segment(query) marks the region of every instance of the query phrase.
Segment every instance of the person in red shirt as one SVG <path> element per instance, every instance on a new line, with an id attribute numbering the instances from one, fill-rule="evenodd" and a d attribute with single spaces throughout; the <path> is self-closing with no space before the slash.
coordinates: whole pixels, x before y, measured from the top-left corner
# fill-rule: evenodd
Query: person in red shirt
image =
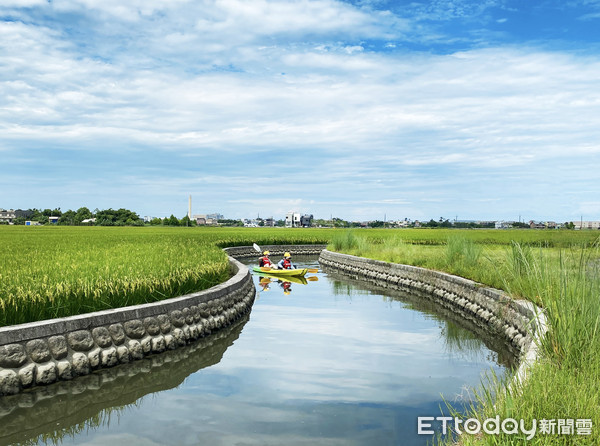
<path id="1" fill-rule="evenodd" d="M 259 260 L 259 266 L 262 267 L 267 267 L 274 268 L 275 266 L 271 261 L 269 258 L 270 251 L 264 251 L 263 254 L 263 258 L 262 256 Z"/>
<path id="2" fill-rule="evenodd" d="M 289 252 L 285 252 L 284 257 L 277 265 L 279 269 L 296 269 L 295 265 L 292 264 L 291 259 L 291 255 Z"/>

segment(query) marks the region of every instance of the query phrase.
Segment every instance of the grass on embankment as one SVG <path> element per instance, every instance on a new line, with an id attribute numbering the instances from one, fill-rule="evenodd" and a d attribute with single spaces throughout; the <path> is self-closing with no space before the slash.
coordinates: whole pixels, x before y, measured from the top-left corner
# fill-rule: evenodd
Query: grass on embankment
<path id="1" fill-rule="evenodd" d="M 515 445 L 519 444 L 554 445 L 574 444 L 581 445 L 600 445 L 600 391 L 598 384 L 600 377 L 600 255 L 597 242 L 592 242 L 598 233 L 580 232 L 577 239 L 567 232 L 565 239 L 556 238 L 552 243 L 542 243 L 537 247 L 522 234 L 517 234 L 516 242 L 494 244 L 476 242 L 469 232 L 451 232 L 444 244 L 413 245 L 411 241 L 401 237 L 402 233 L 390 233 L 382 239 L 376 237 L 369 239 L 369 234 L 339 233 L 332 239 L 332 248 L 337 251 L 387 261 L 416 265 L 460 275 L 505 290 L 515 297 L 523 297 L 543 307 L 547 313 L 550 330 L 542 343 L 541 358 L 521 387 L 511 386 L 492 378 L 477 396 L 478 402 L 464 418 L 476 418 L 482 421 L 499 415 L 501 420 L 508 418 L 525 421 L 525 426 L 531 426 L 534 420 L 546 420 L 569 420 L 592 419 L 592 436 L 577 435 L 576 425 L 572 435 L 559 434 L 557 423 L 555 436 L 538 432 L 532 440 L 527 441 L 524 435 L 510 435 L 460 436 L 460 443 L 464 445 Z M 514 231 L 498 231 L 503 236 Z"/>
<path id="2" fill-rule="evenodd" d="M 0 261 L 0 326 L 11 325 L 151 302 L 202 290 L 223 282 L 231 276 L 226 255 L 219 246 L 265 244 L 277 242 L 302 243 L 321 243 L 325 240 L 319 232 L 291 231 L 271 229 L 191 228 L 75 227 L 48 227 L 0 226 L 0 245 L 4 249 Z"/>

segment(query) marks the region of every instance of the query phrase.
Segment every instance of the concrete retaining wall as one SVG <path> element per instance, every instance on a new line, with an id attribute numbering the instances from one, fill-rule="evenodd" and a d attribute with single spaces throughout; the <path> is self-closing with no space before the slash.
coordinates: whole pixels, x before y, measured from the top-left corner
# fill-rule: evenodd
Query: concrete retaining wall
<path id="1" fill-rule="evenodd" d="M 320 245 L 266 245 L 260 246 L 261 252 L 257 252 L 252 246 L 241 246 L 224 248 L 228 255 L 237 258 L 261 257 L 263 251 L 267 250 L 274 256 L 280 256 L 289 251 L 294 256 L 298 256 L 319 255 L 326 247 L 326 245 L 318 244 Z"/>
<path id="2" fill-rule="evenodd" d="M 541 309 L 529 301 L 512 299 L 502 291 L 486 287 L 470 280 L 448 274 L 412 266 L 390 263 L 347 255 L 324 250 L 318 259 L 321 265 L 339 270 L 354 277 L 374 282 L 381 286 L 412 291 L 431 299 L 471 320 L 479 326 L 484 327 L 493 335 L 502 337 L 515 348 L 520 358 L 520 365 L 515 377 L 517 381 L 524 379 L 530 366 L 537 358 L 539 344 L 537 340 L 544 335 L 547 329 L 546 319 Z"/>
<path id="3" fill-rule="evenodd" d="M 233 258 L 229 257 L 233 276 L 224 283 L 206 290 L 154 303 L 127 307 L 44 321 L 0 328 L 0 395 L 11 395 L 32 387 L 71 379 L 77 376 L 90 374 L 93 370 L 112 367 L 118 364 L 142 359 L 148 355 L 175 349 L 231 324 L 250 311 L 255 298 L 255 288 L 248 269 Z"/>

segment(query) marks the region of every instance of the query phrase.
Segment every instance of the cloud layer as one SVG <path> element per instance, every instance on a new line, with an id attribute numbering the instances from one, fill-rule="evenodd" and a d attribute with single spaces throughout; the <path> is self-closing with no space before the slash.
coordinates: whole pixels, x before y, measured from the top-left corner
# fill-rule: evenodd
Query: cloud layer
<path id="1" fill-rule="evenodd" d="M 566 50 L 563 38 L 560 45 L 487 41 L 449 33 L 448 22 L 474 23 L 472 31 L 491 21 L 495 23 L 511 11 L 503 2 L 436 2 L 399 11 L 387 7 L 331 1 L 265 2 L 215 1 L 132 2 L 72 0 L 33 2 L 5 2 L 0 9 L 0 154 L 5 174 L 0 180 L 2 207 L 131 207 L 146 215 L 183 214 L 189 192 L 203 203 L 195 212 L 218 211 L 232 217 L 285 213 L 292 208 L 324 217 L 334 214 L 346 218 L 426 218 L 459 214 L 465 218 L 512 218 L 529 211 L 532 218 L 572 219 L 580 209 L 593 209 L 598 190 L 593 184 L 599 165 L 600 57 L 592 50 Z M 40 192 L 38 183 L 53 184 Z"/>

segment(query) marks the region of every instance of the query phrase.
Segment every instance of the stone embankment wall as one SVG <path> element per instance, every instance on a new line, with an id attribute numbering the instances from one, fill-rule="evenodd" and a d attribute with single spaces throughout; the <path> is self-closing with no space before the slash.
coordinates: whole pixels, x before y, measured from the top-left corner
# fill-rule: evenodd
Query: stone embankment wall
<path id="1" fill-rule="evenodd" d="M 257 252 L 252 246 L 241 246 L 224 248 L 228 255 L 237 258 L 243 258 L 256 257 L 257 259 L 262 256 L 262 252 L 268 250 L 272 256 L 280 256 L 289 251 L 294 256 L 302 256 L 319 255 L 327 246 L 319 243 L 314 245 L 266 245 L 260 246 L 260 252 Z"/>
<path id="2" fill-rule="evenodd" d="M 91 313 L 69 317 L 0 328 L 0 396 L 15 394 L 32 387 L 71 379 L 77 376 L 90 374 L 94 370 L 142 359 L 148 355 L 176 349 L 231 324 L 249 312 L 255 299 L 255 289 L 249 269 L 230 256 L 233 276 L 224 283 L 203 291 L 153 303 Z"/>
<path id="3" fill-rule="evenodd" d="M 541 309 L 529 301 L 512 299 L 500 290 L 489 288 L 470 280 L 448 274 L 412 266 L 390 263 L 323 250 L 319 259 L 320 264 L 343 272 L 353 277 L 371 281 L 381 286 L 410 291 L 429 298 L 469 319 L 495 336 L 500 336 L 513 346 L 520 359 L 520 365 L 515 377 L 517 381 L 524 379 L 528 369 L 537 358 L 539 342 L 534 342 L 546 333 L 547 328 L 546 319 Z"/>

